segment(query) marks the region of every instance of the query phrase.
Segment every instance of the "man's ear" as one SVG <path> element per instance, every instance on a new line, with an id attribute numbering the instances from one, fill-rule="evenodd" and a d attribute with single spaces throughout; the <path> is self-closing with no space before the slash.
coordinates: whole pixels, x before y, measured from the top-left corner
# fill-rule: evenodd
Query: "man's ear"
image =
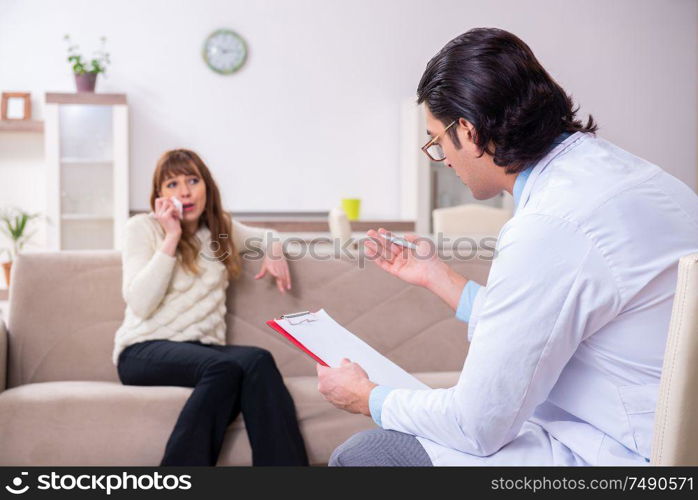
<path id="1" fill-rule="evenodd" d="M 459 118 L 458 124 L 466 133 L 469 141 L 474 142 L 476 136 L 475 133 L 475 129 L 472 123 L 467 120 L 463 118 Z"/>
<path id="2" fill-rule="evenodd" d="M 475 145 L 477 136 L 475 128 L 473 124 L 467 120 L 463 118 L 459 118 L 457 136 L 458 134 L 461 144 L 465 141 L 474 145 Z"/>

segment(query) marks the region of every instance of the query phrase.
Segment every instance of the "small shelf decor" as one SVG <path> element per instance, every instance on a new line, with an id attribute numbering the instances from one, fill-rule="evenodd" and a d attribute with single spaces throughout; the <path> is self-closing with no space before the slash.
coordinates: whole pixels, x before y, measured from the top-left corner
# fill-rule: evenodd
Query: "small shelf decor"
<path id="1" fill-rule="evenodd" d="M 106 50 L 106 37 L 102 36 L 100 39 L 100 47 L 89 60 L 78 52 L 79 46 L 73 43 L 70 35 L 66 34 L 63 39 L 68 43 L 68 55 L 67 60 L 71 64 L 75 80 L 76 86 L 78 92 L 95 92 L 97 77 L 100 73 L 105 74 L 107 66 L 111 63 L 109 54 Z"/>
<path id="2" fill-rule="evenodd" d="M 31 94 L 27 92 L 3 92 L 1 97 L 0 112 L 0 119 L 4 121 L 18 121 L 31 120 Z"/>

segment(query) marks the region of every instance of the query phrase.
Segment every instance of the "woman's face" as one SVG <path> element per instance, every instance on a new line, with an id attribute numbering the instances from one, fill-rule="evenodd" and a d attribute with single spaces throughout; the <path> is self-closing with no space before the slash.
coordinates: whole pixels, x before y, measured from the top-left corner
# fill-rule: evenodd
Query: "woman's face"
<path id="1" fill-rule="evenodd" d="M 165 179 L 160 188 L 160 197 L 176 197 L 182 202 L 183 208 L 183 222 L 190 222 L 198 221 L 206 206 L 206 185 L 202 178 L 197 174 L 182 174 Z"/>

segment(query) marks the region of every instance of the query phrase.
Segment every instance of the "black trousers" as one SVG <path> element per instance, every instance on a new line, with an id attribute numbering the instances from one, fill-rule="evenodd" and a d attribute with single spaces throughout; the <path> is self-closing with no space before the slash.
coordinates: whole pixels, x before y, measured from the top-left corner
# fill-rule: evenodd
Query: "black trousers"
<path id="1" fill-rule="evenodd" d="M 307 465 L 308 461 L 303 440 L 299 430 L 293 401 L 270 353 L 264 349 L 248 346 L 220 346 L 204 344 L 195 341 L 185 342 L 154 340 L 131 345 L 120 354 L 117 368 L 121 382 L 126 385 L 158 386 L 163 385 L 193 387 L 193 391 L 184 406 L 168 441 L 161 465 L 216 465 L 226 430 L 232 421 L 242 412 L 252 451 L 253 465 Z"/>

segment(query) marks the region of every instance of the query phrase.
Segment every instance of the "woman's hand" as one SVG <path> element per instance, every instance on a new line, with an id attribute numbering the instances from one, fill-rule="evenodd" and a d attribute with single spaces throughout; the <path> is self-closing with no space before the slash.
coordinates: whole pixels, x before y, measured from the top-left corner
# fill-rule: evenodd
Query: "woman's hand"
<path id="1" fill-rule="evenodd" d="M 176 238 L 178 241 L 181 236 L 182 229 L 178 211 L 174 203 L 170 198 L 160 197 L 155 200 L 155 208 L 154 215 L 156 219 L 160 224 L 165 232 L 166 237 Z"/>
<path id="2" fill-rule="evenodd" d="M 269 256 L 265 256 L 260 272 L 255 277 L 255 279 L 260 279 L 265 276 L 267 272 L 276 280 L 277 287 L 281 293 L 285 294 L 287 290 L 291 290 L 291 281 L 289 268 L 283 252 L 281 242 L 273 242 Z"/>
<path id="3" fill-rule="evenodd" d="M 157 198 L 155 201 L 155 209 L 154 216 L 165 232 L 165 238 L 160 249 L 163 253 L 175 257 L 178 244 L 181 238 L 182 229 L 178 210 L 170 198 Z"/>

